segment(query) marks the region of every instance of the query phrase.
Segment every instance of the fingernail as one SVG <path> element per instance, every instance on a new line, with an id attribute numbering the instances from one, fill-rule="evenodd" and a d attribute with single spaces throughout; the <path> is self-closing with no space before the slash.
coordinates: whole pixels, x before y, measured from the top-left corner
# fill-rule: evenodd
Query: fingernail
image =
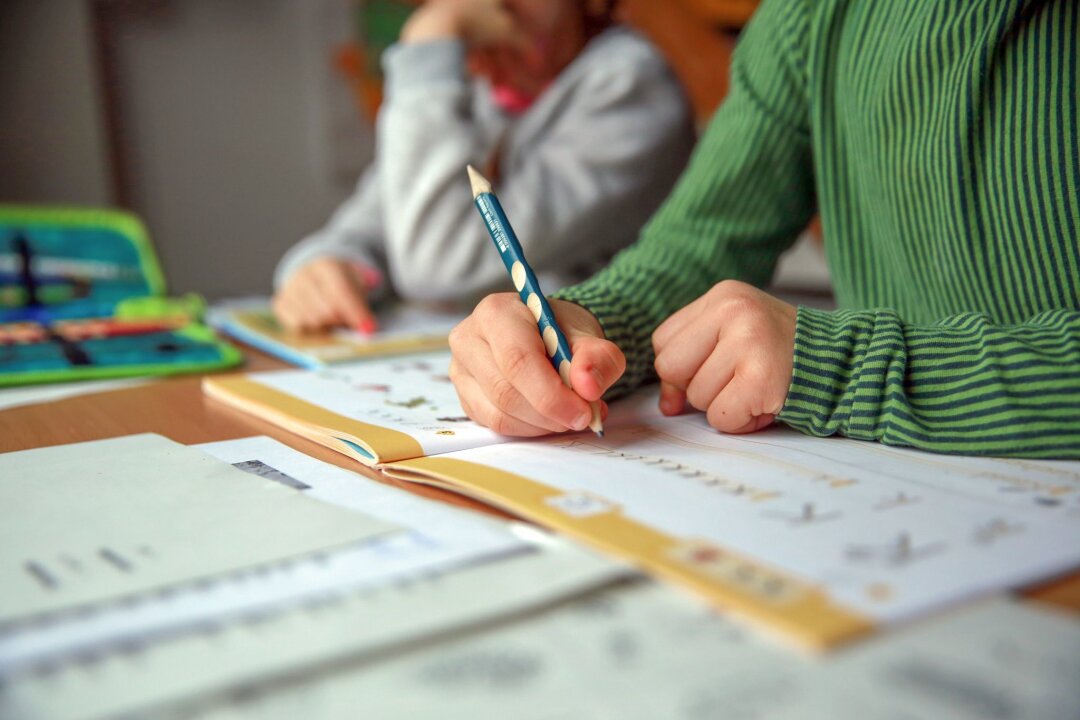
<path id="1" fill-rule="evenodd" d="M 588 427 L 591 420 L 591 411 L 576 418 L 572 426 L 576 430 L 583 430 Z"/>
<path id="2" fill-rule="evenodd" d="M 366 318 L 356 325 L 356 330 L 363 335 L 370 335 L 374 333 L 376 329 L 376 322 L 371 318 Z"/>
<path id="3" fill-rule="evenodd" d="M 603 374 L 599 368 L 594 367 L 589 370 L 590 374 L 596 382 L 598 387 L 602 390 L 604 389 L 604 384 L 605 378 Z"/>

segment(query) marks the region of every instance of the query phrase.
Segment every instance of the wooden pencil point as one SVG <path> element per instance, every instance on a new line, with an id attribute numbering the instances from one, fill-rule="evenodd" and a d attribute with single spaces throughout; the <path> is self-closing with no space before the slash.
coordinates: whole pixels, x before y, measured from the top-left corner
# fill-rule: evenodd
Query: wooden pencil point
<path id="1" fill-rule="evenodd" d="M 471 165 L 467 165 L 467 170 L 474 199 L 483 193 L 492 193 L 492 184 Z"/>
<path id="2" fill-rule="evenodd" d="M 592 417 L 590 422 L 589 427 L 599 438 L 604 438 L 604 432 L 602 424 L 600 405 L 599 402 L 594 401 L 590 403 L 592 413 Z"/>

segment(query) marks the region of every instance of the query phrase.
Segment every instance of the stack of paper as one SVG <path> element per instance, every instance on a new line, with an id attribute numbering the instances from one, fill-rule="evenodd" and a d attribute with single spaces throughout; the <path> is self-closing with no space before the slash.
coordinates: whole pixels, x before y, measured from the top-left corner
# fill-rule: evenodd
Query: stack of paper
<path id="1" fill-rule="evenodd" d="M 211 445 L 203 452 L 150 435 L 0 455 L 0 500 L 15 511 L 0 531 L 0 558 L 11 571 L 0 606 L 0 717 L 96 717 L 227 691 L 239 685 L 315 663 L 348 658 L 536 607 L 608 582 L 626 573 L 625 569 L 547 537 L 423 500 L 307 457 L 264 438 Z M 131 662 L 145 669 L 139 682 L 130 681 Z"/>

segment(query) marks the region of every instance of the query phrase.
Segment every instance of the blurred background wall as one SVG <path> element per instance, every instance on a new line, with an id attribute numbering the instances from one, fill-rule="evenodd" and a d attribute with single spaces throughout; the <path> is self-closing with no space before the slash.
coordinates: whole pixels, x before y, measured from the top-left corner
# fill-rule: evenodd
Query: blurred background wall
<path id="1" fill-rule="evenodd" d="M 0 201 L 39 201 L 47 199 L 84 204 L 101 204 L 110 202 L 106 151 L 89 25 L 88 5 L 68 0 L 3 0 L 0 4 Z"/>
<path id="2" fill-rule="evenodd" d="M 382 41 L 414 0 L 0 0 L 0 202 L 65 203 L 127 207 L 145 220 L 174 293 L 196 291 L 211 299 L 269 293 L 273 266 L 288 247 L 319 226 L 350 191 L 372 152 L 371 118 L 378 101 L 376 34 Z M 727 90 L 728 64 L 737 32 L 753 13 L 757 0 L 621 0 L 627 21 L 643 30 L 665 51 L 683 82 L 700 124 L 704 124 Z M 820 252 L 804 248 L 797 260 L 783 265 L 778 277 L 802 289 L 828 288 Z"/>
<path id="3" fill-rule="evenodd" d="M 120 205 L 135 210 L 147 224 L 174 292 L 198 291 L 211 298 L 269 292 L 271 271 L 285 249 L 319 225 L 348 193 L 371 152 L 371 130 L 360 113 L 344 77 L 333 69 L 333 49 L 354 36 L 350 0 L 176 0 L 84 2 L 80 0 L 1 0 L 0 5 L 0 201 Z"/>

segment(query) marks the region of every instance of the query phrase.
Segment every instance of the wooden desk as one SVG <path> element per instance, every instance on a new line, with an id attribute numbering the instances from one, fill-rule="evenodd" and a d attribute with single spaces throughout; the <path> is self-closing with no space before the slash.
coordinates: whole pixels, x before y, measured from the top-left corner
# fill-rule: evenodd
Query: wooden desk
<path id="1" fill-rule="evenodd" d="M 34 405 L 0 411 L 0 452 L 95 440 L 143 432 L 154 432 L 186 445 L 261 435 L 270 436 L 297 450 L 344 468 L 417 494 L 486 513 L 507 517 L 502 513 L 450 492 L 389 479 L 333 451 L 206 397 L 201 392 L 201 377 L 190 376 L 158 381 L 130 388 L 85 395 Z M 1068 577 L 1038 586 L 1023 593 L 1025 597 L 1080 613 L 1080 575 L 1080 570 Z M 247 349 L 249 361 L 242 371 L 247 372 L 291 367 L 255 350 Z"/>
<path id="2" fill-rule="evenodd" d="M 127 388 L 77 396 L 49 402 L 0 410 L 0 452 L 5 452 L 151 432 L 187 445 L 262 435 L 270 436 L 301 452 L 417 494 L 497 516 L 509 517 L 503 513 L 448 491 L 392 480 L 331 450 L 204 396 L 201 390 L 201 376 L 181 376 Z M 249 362 L 238 372 L 252 372 L 293 367 L 252 348 L 244 348 Z"/>

